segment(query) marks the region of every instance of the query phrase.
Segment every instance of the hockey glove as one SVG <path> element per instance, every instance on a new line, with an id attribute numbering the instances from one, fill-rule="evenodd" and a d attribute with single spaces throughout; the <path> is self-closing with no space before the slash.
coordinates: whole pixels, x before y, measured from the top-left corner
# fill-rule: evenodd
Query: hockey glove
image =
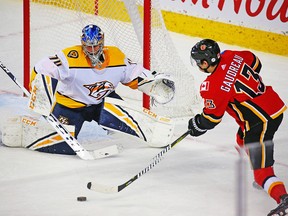
<path id="1" fill-rule="evenodd" d="M 201 135 L 207 132 L 207 129 L 204 129 L 200 128 L 200 116 L 202 115 L 198 114 L 197 115 L 190 119 L 188 123 L 188 129 L 190 129 L 190 134 L 191 136 L 195 136 L 196 137 Z"/>

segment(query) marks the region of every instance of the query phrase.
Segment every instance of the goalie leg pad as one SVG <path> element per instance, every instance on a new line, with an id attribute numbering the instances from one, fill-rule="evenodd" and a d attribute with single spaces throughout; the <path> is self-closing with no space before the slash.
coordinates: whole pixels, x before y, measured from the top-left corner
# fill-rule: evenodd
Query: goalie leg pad
<path id="1" fill-rule="evenodd" d="M 6 146 L 13 147 L 22 147 L 37 151 L 50 153 L 65 154 L 76 154 L 66 143 L 62 138 L 50 125 L 50 124 L 43 120 L 43 121 L 26 116 L 18 116 L 16 117 L 10 118 L 5 126 L 2 130 L 2 141 Z M 74 134 L 75 127 L 70 125 L 65 125 L 66 128 L 73 136 Z"/>
<path id="2" fill-rule="evenodd" d="M 57 132 L 45 121 L 34 121 L 36 122 L 32 125 L 23 122 L 27 121 L 27 118 L 22 118 L 23 125 L 22 128 L 22 143 L 23 147 L 28 148 L 31 150 L 50 153 L 65 154 L 75 154 L 75 153 Z M 71 125 L 65 125 L 66 128 L 73 136 L 74 134 L 75 127 Z"/>
<path id="3" fill-rule="evenodd" d="M 20 116 L 16 116 L 14 117 L 8 118 L 5 124 L 3 125 L 1 133 L 2 133 L 2 143 L 7 146 L 12 147 L 22 147 L 22 125 L 21 118 Z"/>
<path id="4" fill-rule="evenodd" d="M 137 121 L 135 121 L 133 117 L 125 110 L 122 107 L 118 106 L 108 103 L 104 103 L 104 107 L 101 113 L 99 124 L 103 127 L 111 130 L 118 131 L 131 135 L 138 137 L 146 141 L 146 138 L 144 134 L 139 126 Z"/>
<path id="5" fill-rule="evenodd" d="M 104 127 L 131 135 L 135 136 L 147 142 L 148 145 L 152 147 L 161 147 L 165 146 L 169 144 L 173 135 L 174 129 L 174 122 L 169 118 L 164 117 L 156 114 L 151 111 L 144 108 L 129 104 L 121 100 L 110 98 L 106 98 L 103 110 L 103 114 L 100 118 L 99 124 Z"/>
<path id="6" fill-rule="evenodd" d="M 76 155 L 76 154 L 72 148 L 64 141 L 62 139 L 62 142 L 58 142 L 57 144 L 47 145 L 40 147 L 36 149 L 33 150 L 46 153 L 60 154 L 69 155 Z M 50 134 L 53 136 L 57 136 L 57 134 Z M 53 137 L 50 138 L 52 139 L 48 142 L 51 142 L 53 139 Z"/>

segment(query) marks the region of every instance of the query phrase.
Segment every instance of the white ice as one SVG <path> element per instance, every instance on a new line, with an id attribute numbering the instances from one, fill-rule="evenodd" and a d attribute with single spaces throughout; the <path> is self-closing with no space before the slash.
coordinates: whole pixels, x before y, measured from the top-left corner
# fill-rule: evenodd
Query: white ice
<path id="1" fill-rule="evenodd" d="M 239 156 L 235 149 L 235 137 L 237 126 L 233 119 L 226 115 L 221 123 L 213 130 L 198 138 L 187 137 L 171 150 L 164 155 L 164 159 L 151 170 L 119 193 L 110 195 L 89 191 L 86 187 L 87 182 L 91 181 L 114 186 L 124 183 L 150 164 L 153 158 L 162 149 L 150 148 L 143 143 L 122 137 L 118 140 L 111 138 L 111 144 L 120 143 L 125 147 L 124 152 L 114 157 L 92 161 L 84 161 L 75 156 L 56 155 L 36 152 L 21 148 L 9 148 L 0 143 L 0 216 L 7 216 L 130 216 L 134 215 L 143 216 L 189 216 L 194 215 L 204 216 L 208 215 L 235 216 L 264 216 L 272 209 L 276 207 L 276 203 L 263 191 L 252 188 L 253 177 L 247 161 L 245 162 L 246 168 L 245 184 L 246 188 L 246 214 L 240 215 L 237 210 L 238 198 L 237 164 Z M 22 73 L 23 62 L 22 39 L 23 34 L 22 25 L 22 0 L 0 0 L 0 60 L 16 75 Z M 266 85 L 272 85 L 287 104 L 288 100 L 288 58 L 261 52 L 255 51 L 262 61 L 263 65 L 262 76 Z M 275 170 L 278 177 L 288 185 L 287 134 L 288 124 L 286 115 L 282 124 L 275 136 Z M 26 104 L 19 96 L 21 91 L 17 91 L 16 96 L 1 92 L 0 98 L 1 125 L 4 118 L 12 112 L 20 112 Z M 173 33 L 172 38 L 185 64 L 190 68 L 189 53 L 192 46 L 199 38 L 194 38 Z M 110 143 L 105 140 L 95 139 L 95 134 L 100 133 L 95 124 L 88 124 L 78 140 L 87 146 L 89 142 L 94 142 L 95 148 L 99 148 Z M 174 140 L 186 131 L 188 117 L 177 122 Z M 0 77 L 2 86 L 12 82 L 3 71 Z M 194 69 L 197 85 L 204 79 L 205 75 Z M 223 49 L 242 49 L 242 48 L 219 43 Z M 87 196 L 87 202 L 76 202 L 77 196 Z M 96 132 L 89 129 L 94 127 Z M 12 85 L 15 91 L 17 87 Z"/>

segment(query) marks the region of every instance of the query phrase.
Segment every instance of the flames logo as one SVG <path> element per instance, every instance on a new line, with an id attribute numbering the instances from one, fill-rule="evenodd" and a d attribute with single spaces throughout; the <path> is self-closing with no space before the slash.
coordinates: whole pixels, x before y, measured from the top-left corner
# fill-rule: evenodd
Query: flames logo
<path id="1" fill-rule="evenodd" d="M 216 106 L 213 100 L 211 99 L 206 99 L 205 102 L 205 108 L 210 109 L 216 109 Z"/>
<path id="2" fill-rule="evenodd" d="M 92 84 L 84 85 L 85 88 L 89 89 L 90 93 L 89 92 L 89 96 L 96 98 L 98 100 L 102 99 L 103 98 L 109 94 L 115 89 L 112 83 L 108 81 L 102 81 Z"/>
<path id="3" fill-rule="evenodd" d="M 204 44 L 203 43 L 200 47 L 201 52 L 202 51 L 206 50 L 206 45 Z"/>

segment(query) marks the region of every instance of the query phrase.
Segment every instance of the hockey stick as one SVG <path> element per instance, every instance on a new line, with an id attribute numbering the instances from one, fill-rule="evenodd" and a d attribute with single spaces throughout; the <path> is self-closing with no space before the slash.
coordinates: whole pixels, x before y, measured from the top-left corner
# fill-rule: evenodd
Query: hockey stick
<path id="1" fill-rule="evenodd" d="M 80 144 L 76 138 L 74 138 L 64 126 L 64 125 L 60 123 L 58 119 L 51 113 L 49 116 L 43 116 L 57 132 L 74 151 L 81 159 L 88 160 L 92 160 L 111 156 L 120 153 L 123 149 L 123 147 L 119 145 L 115 145 L 104 148 L 98 150 L 94 150 L 88 151 Z M 29 91 L 23 86 L 18 82 L 16 78 L 9 69 L 0 62 L 0 66 L 3 70 L 13 81 L 23 92 L 25 95 L 29 97 L 30 95 Z"/>
<path id="2" fill-rule="evenodd" d="M 153 158 L 153 162 L 143 169 L 136 175 L 124 183 L 120 185 L 116 186 L 112 186 L 102 185 L 92 182 L 90 182 L 87 184 L 87 188 L 91 190 L 103 193 L 116 193 L 121 191 L 132 183 L 143 175 L 149 171 L 160 162 L 164 154 L 174 147 L 177 144 L 187 136 L 190 132 L 190 130 L 188 130 L 182 135 L 178 138 L 172 143 L 167 146 Z"/>

